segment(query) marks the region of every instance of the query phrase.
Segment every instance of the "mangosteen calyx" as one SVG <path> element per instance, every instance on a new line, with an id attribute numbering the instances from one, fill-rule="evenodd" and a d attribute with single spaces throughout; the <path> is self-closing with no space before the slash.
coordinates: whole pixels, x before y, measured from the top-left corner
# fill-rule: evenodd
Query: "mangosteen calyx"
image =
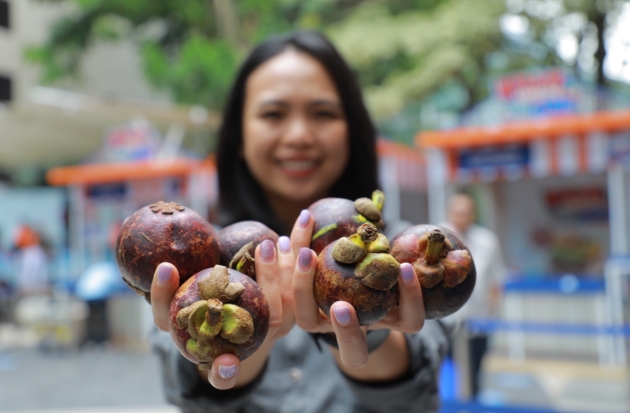
<path id="1" fill-rule="evenodd" d="M 455 250 L 450 242 L 440 230 L 434 229 L 418 239 L 421 255 L 420 259 L 413 264 L 414 268 L 419 276 L 420 285 L 424 288 L 433 288 L 443 280 L 446 287 L 451 288 L 463 282 L 466 278 L 471 269 L 472 259 L 469 252 L 465 249 Z"/>
<path id="2" fill-rule="evenodd" d="M 186 350 L 200 360 L 207 362 L 211 361 L 214 356 L 211 344 L 214 339 L 218 335 L 234 344 L 242 344 L 248 341 L 254 332 L 253 319 L 250 312 L 232 303 L 239 299 L 245 288 L 240 282 L 229 282 L 227 266 L 216 265 L 208 276 L 197 283 L 201 299 L 180 310 L 176 317 L 179 328 L 184 329 L 189 333 L 190 337 L 186 344 Z"/>
<path id="3" fill-rule="evenodd" d="M 250 277 L 253 277 L 255 271 L 254 262 L 255 264 L 254 251 L 254 242 L 252 241 L 243 246 L 233 257 L 229 264 L 229 268 L 234 269 L 247 275 Z"/>
<path id="4" fill-rule="evenodd" d="M 362 225 L 357 229 L 357 233 L 347 237 L 340 238 L 336 243 L 331 253 L 334 260 L 343 264 L 356 264 L 354 275 L 367 287 L 379 290 L 388 290 L 396 284 L 401 265 L 389 254 L 390 246 L 386 237 L 378 232 L 377 228 L 373 224 L 367 223 Z"/>
<path id="5" fill-rule="evenodd" d="M 170 215 L 174 213 L 174 210 L 180 211 L 184 211 L 185 207 L 179 204 L 172 202 L 167 203 L 163 201 L 159 201 L 149 206 L 152 212 L 157 213 L 161 213 L 165 215 Z"/>
<path id="6" fill-rule="evenodd" d="M 369 222 L 374 223 L 378 226 L 382 226 L 382 217 L 381 212 L 384 205 L 384 193 L 378 189 L 372 192 L 372 198 L 361 197 L 354 201 L 355 210 L 360 214 L 355 219 L 360 222 Z"/>

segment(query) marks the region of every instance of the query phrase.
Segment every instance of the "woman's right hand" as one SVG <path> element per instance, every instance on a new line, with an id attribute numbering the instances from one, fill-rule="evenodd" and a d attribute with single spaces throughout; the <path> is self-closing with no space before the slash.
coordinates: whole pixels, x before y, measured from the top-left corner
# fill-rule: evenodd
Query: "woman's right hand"
<path id="1" fill-rule="evenodd" d="M 291 238 L 284 236 L 280 237 L 276 246 L 270 241 L 265 241 L 257 247 L 255 253 L 257 282 L 263 291 L 268 302 L 270 311 L 270 323 L 268 333 L 263 344 L 256 352 L 242 363 L 237 357 L 231 354 L 224 354 L 215 359 L 211 371 L 201 371 L 202 376 L 207 374 L 209 382 L 218 389 L 226 389 L 247 384 L 259 374 L 275 341 L 289 332 L 295 323 L 293 308 L 292 279 L 298 252 L 303 247 L 307 247 L 310 242 L 311 228 L 307 225 L 300 225 L 298 221 L 291 234 Z M 179 286 L 179 275 L 177 269 L 171 263 L 162 263 L 156 268 L 151 288 L 151 300 L 154 323 L 162 331 L 169 332 L 169 319 L 170 303 Z M 306 222 L 310 222 L 310 215 L 307 215 Z"/>

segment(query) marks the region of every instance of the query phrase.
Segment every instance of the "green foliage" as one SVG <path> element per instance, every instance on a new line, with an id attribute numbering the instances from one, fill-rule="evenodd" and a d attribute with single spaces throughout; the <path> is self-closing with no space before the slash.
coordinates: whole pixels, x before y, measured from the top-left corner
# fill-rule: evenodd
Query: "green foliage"
<path id="1" fill-rule="evenodd" d="M 42 83 L 52 83 L 67 78 L 79 78 L 80 60 L 92 46 L 100 42 L 131 40 L 137 44 L 143 60 L 144 73 L 151 84 L 159 89 L 170 92 L 174 100 L 181 103 L 200 104 L 213 109 L 220 109 L 238 62 L 253 45 L 270 34 L 285 32 L 295 28 L 321 29 L 329 22 L 343 16 L 343 10 L 354 5 L 354 1 L 342 0 L 245 0 L 238 2 L 230 0 L 112 0 L 65 0 L 74 6 L 74 12 L 56 22 L 45 44 L 29 46 L 24 52 L 25 60 L 42 67 Z M 60 2 L 64 0 L 40 0 L 44 2 Z"/>
<path id="2" fill-rule="evenodd" d="M 378 119 L 384 119 L 400 112 L 406 105 L 421 100 L 437 90 L 441 85 L 455 78 L 460 78 L 472 87 L 476 86 L 486 54 L 498 48 L 502 37 L 497 19 L 504 11 L 504 0 L 450 0 L 433 3 L 434 9 L 411 9 L 395 15 L 383 1 L 366 1 L 360 6 L 344 21 L 332 27 L 329 32 L 344 54 L 358 71 L 365 87 L 367 103 Z"/>
<path id="3" fill-rule="evenodd" d="M 225 40 L 211 40 L 204 36 L 197 34 L 192 34 L 182 44 L 176 59 L 171 59 L 156 42 L 146 42 L 142 49 L 145 73 L 152 81 L 154 85 L 164 90 L 171 91 L 178 102 L 203 105 L 207 107 L 219 107 L 226 93 L 237 64 L 237 57 L 235 51 Z"/>
<path id="4" fill-rule="evenodd" d="M 50 83 L 69 77 L 78 78 L 81 58 L 97 42 L 131 40 L 137 44 L 146 77 L 155 88 L 169 92 L 176 102 L 203 105 L 211 109 L 221 109 L 235 70 L 246 52 L 255 44 L 271 34 L 281 33 L 298 28 L 322 30 L 328 34 L 355 70 L 372 113 L 383 126 L 399 139 L 410 141 L 411 132 L 434 124 L 421 124 L 418 111 L 426 111 L 426 104 L 456 113 L 467 109 L 487 96 L 489 79 L 500 74 L 529 67 L 556 65 L 562 62 L 555 51 L 550 32 L 558 20 L 569 13 L 581 13 L 591 20 L 618 9 L 625 0 L 564 0 L 556 17 L 531 15 L 525 5 L 540 0 L 507 1 L 510 13 L 526 17 L 530 28 L 523 40 L 509 39 L 500 29 L 500 19 L 506 12 L 506 0 L 147 0 L 39 0 L 52 3 L 71 3 L 75 12 L 56 22 L 45 44 L 28 47 L 24 57 L 42 68 L 42 81 Z M 404 128 L 410 128 L 403 138 Z"/>

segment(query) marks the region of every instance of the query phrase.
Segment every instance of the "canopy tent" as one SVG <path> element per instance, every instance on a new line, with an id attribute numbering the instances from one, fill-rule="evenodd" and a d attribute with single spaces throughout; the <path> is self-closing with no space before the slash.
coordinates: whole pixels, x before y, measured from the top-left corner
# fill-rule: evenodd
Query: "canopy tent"
<path id="1" fill-rule="evenodd" d="M 443 221 L 449 187 L 462 184 L 523 182 L 541 177 L 547 181 L 594 175 L 602 176 L 606 185 L 608 228 L 610 250 L 602 271 L 605 279 L 605 304 L 601 304 L 602 322 L 615 328 L 628 322 L 624 313 L 628 300 L 627 292 L 630 287 L 630 218 L 628 209 L 630 200 L 630 110 L 621 110 L 582 114 L 575 114 L 525 121 L 514 122 L 492 127 L 473 127 L 442 131 L 419 132 L 415 139 L 416 145 L 422 149 L 426 157 L 430 221 L 434 223 Z M 613 363 L 625 363 L 627 351 L 622 337 L 602 337 L 597 337 L 600 359 Z M 528 220 L 529 216 L 519 215 L 516 220 Z M 511 235 L 507 238 L 525 237 L 525 234 Z M 583 202 L 579 197 L 574 197 L 573 202 Z"/>
<path id="2" fill-rule="evenodd" d="M 462 128 L 453 130 L 421 132 L 416 137 L 416 144 L 424 150 L 427 158 L 427 186 L 429 193 L 429 213 L 431 222 L 440 222 L 443 218 L 446 194 L 444 187 L 447 183 L 489 182 L 499 180 L 516 180 L 528 177 L 539 178 L 556 175 L 569 176 L 581 173 L 595 173 L 607 171 L 608 175 L 610 212 L 611 246 L 613 255 L 630 255 L 630 224 L 627 210 L 629 193 L 627 178 L 624 173 L 624 166 L 630 165 L 630 111 L 612 111 L 582 115 L 571 115 L 514 123 L 493 127 Z"/>

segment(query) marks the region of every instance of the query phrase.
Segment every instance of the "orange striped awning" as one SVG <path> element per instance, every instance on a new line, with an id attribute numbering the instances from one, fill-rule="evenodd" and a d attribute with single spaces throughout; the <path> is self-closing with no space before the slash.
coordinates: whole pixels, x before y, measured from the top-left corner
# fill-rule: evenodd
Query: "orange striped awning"
<path id="1" fill-rule="evenodd" d="M 630 162 L 630 110 L 574 115 L 567 115 L 544 119 L 509 123 L 498 126 L 462 128 L 445 131 L 432 131 L 417 133 L 415 142 L 431 160 L 433 165 L 444 169 L 438 176 L 444 176 L 447 181 L 462 182 L 488 181 L 557 175 L 571 176 L 580 173 L 592 173 L 603 172 L 614 162 Z"/>
<path id="2" fill-rule="evenodd" d="M 89 164 L 54 168 L 49 170 L 46 175 L 47 183 L 57 186 L 83 184 L 98 184 L 166 177 L 185 176 L 199 171 L 208 170 L 214 171 L 216 167 L 213 159 L 197 160 L 178 158 L 173 160 L 163 161 L 149 161 L 103 164 Z"/>

